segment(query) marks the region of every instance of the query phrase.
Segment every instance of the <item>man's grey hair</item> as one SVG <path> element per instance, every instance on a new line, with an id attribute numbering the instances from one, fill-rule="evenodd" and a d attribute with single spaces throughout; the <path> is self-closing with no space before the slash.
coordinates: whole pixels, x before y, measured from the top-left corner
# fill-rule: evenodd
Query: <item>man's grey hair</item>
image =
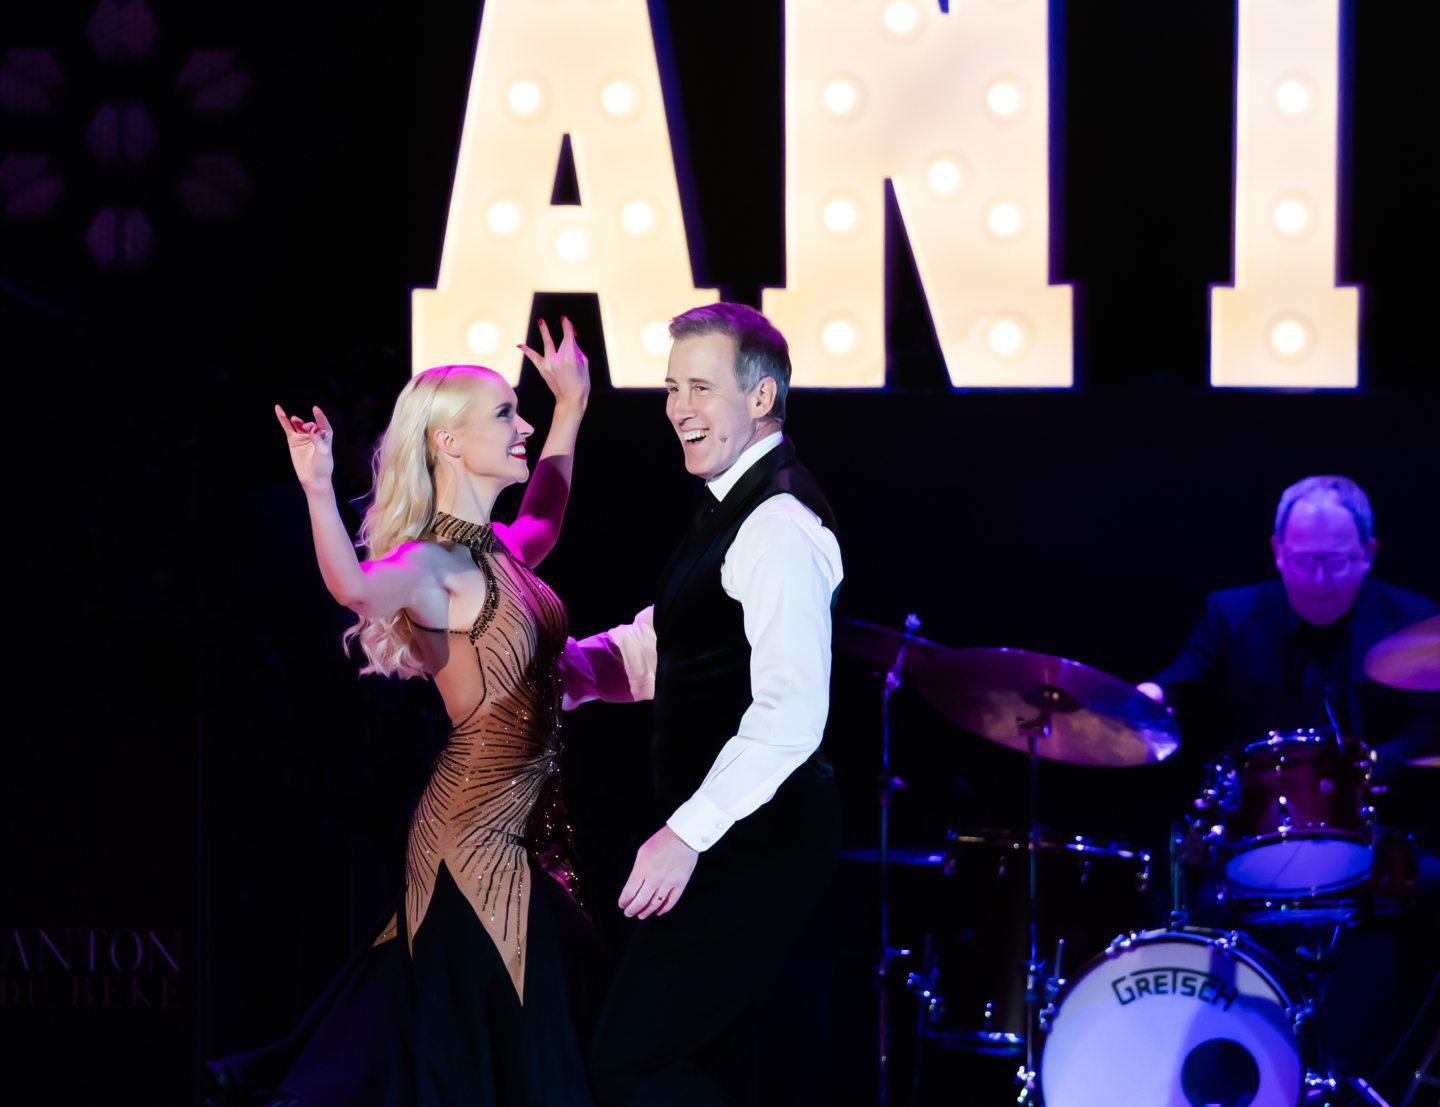
<path id="1" fill-rule="evenodd" d="M 1354 520 L 1361 544 L 1369 542 L 1374 534 L 1373 515 L 1367 495 L 1354 481 L 1339 475 L 1308 476 L 1282 492 L 1275 517 L 1274 535 L 1282 540 L 1291 514 L 1296 505 L 1301 502 L 1334 504 L 1348 511 Z"/>
<path id="2" fill-rule="evenodd" d="M 741 304 L 721 302 L 691 309 L 673 318 L 668 326 L 672 340 L 711 334 L 723 334 L 733 339 L 736 346 L 734 370 L 737 382 L 742 392 L 749 392 L 766 376 L 775 382 L 775 398 L 769 417 L 783 424 L 791 372 L 791 364 L 786 339 L 760 311 Z"/>

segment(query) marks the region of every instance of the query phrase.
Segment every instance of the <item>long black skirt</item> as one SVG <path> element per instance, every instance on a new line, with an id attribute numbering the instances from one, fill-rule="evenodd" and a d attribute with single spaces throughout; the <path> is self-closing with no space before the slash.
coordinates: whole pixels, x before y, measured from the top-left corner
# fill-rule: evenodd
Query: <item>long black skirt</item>
<path id="1" fill-rule="evenodd" d="M 357 953 L 333 980 L 290 1036 L 268 1047 L 207 1062 L 205 1104 L 230 1107 L 591 1107 L 583 1056 L 599 994 L 597 945 L 588 921 L 561 887 L 532 862 L 524 1001 L 522 1005 L 495 945 L 442 862 L 425 919 L 415 936 L 412 957 L 403 934 Z"/>

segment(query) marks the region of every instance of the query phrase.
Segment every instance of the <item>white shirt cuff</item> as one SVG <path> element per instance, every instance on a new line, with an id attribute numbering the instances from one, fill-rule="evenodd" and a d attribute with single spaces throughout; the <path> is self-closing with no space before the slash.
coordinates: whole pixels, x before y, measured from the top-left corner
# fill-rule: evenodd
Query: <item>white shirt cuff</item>
<path id="1" fill-rule="evenodd" d="M 667 825 L 688 845 L 702 853 L 715 843 L 735 823 L 724 810 L 702 793 L 698 792 L 679 806 L 667 821 Z"/>

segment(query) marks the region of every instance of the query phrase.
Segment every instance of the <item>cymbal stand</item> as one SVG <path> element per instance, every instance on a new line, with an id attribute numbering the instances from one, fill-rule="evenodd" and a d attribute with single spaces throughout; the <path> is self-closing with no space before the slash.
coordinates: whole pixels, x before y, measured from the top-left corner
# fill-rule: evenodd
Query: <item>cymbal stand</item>
<path id="1" fill-rule="evenodd" d="M 904 788 L 904 782 L 890 773 L 890 698 L 901 687 L 901 673 L 907 647 L 921 626 L 919 616 L 911 612 L 905 619 L 905 633 L 893 662 L 885 674 L 882 688 L 881 765 L 878 793 L 880 812 L 879 845 L 878 857 L 881 955 L 877 968 L 878 987 L 878 1105 L 886 1107 L 889 1097 L 889 1059 L 890 1037 L 888 980 L 891 963 L 896 957 L 908 955 L 908 951 L 895 949 L 890 946 L 889 919 L 888 847 L 890 804 L 893 793 Z"/>
<path id="2" fill-rule="evenodd" d="M 1038 957 L 1038 892 L 1037 869 L 1039 837 L 1038 802 L 1038 741 L 1052 734 L 1053 715 L 1057 711 L 1074 710 L 1071 697 L 1061 689 L 1045 686 L 1039 692 L 1038 714 L 1028 721 L 1017 719 L 1017 725 L 1027 736 L 1028 780 L 1027 890 L 1026 905 L 1028 936 L 1028 959 L 1025 967 L 1026 975 L 1025 1001 L 1026 1011 L 1024 1066 L 1015 1077 L 1022 1088 L 1016 1100 L 1020 1104 L 1033 1103 L 1037 1084 L 1036 1048 L 1038 1033 L 1038 1014 L 1043 964 Z"/>

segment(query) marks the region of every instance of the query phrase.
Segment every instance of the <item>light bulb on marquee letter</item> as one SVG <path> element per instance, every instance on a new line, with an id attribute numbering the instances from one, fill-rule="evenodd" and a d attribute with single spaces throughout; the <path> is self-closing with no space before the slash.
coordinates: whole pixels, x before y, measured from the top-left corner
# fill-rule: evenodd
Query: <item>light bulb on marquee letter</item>
<path id="1" fill-rule="evenodd" d="M 1235 185 L 1233 286 L 1211 288 L 1211 384 L 1216 386 L 1354 388 L 1358 383 L 1359 287 L 1336 286 L 1336 269 L 1341 13 L 1341 0 L 1311 0 L 1307 3 L 1278 3 L 1274 0 L 1239 0 L 1236 87 Z"/>
<path id="2" fill-rule="evenodd" d="M 1049 4 L 952 3 L 948 14 L 933 0 L 837 4 L 828 0 L 785 0 L 786 286 L 764 292 L 764 310 L 789 339 L 797 386 L 878 387 L 885 385 L 884 181 L 891 179 L 951 381 L 957 386 L 1068 387 L 1073 383 L 1071 290 L 1049 284 Z"/>
<path id="3" fill-rule="evenodd" d="M 535 291 L 597 292 L 613 385 L 655 387 L 663 380 L 669 337 L 656 323 L 717 296 L 694 284 L 646 0 L 619 0 L 598 4 L 535 4 L 525 0 L 486 0 L 483 10 L 436 288 L 414 290 L 412 301 L 412 372 L 440 364 L 473 361 L 477 353 L 511 349 L 527 332 Z M 569 134 L 582 205 L 550 205 L 563 136 Z M 522 359 L 493 366 L 516 380 Z M 600 335 L 581 338 L 592 350 Z"/>

